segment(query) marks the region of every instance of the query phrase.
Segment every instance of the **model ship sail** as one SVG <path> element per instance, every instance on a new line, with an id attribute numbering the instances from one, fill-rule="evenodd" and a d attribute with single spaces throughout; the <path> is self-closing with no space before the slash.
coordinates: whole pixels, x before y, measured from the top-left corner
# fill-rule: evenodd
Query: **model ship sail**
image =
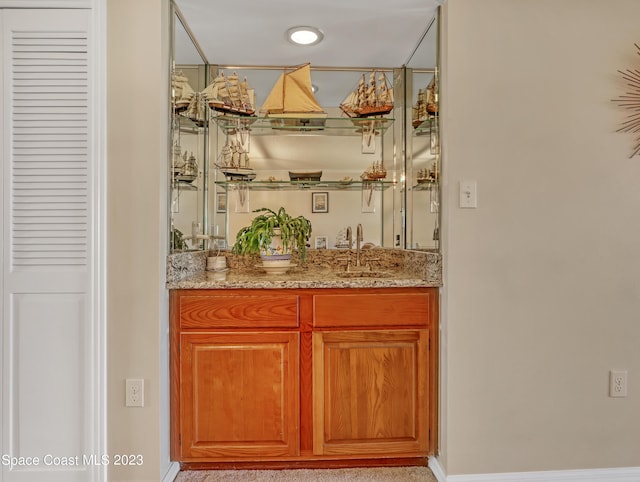
<path id="1" fill-rule="evenodd" d="M 187 78 L 182 71 L 177 71 L 172 74 L 172 101 L 176 110 L 182 110 L 188 107 L 194 94 L 194 90 L 190 85 Z"/>
<path id="2" fill-rule="evenodd" d="M 412 124 L 414 128 L 416 128 L 429 118 L 438 114 L 438 98 L 436 77 L 434 76 L 431 81 L 425 89 L 421 89 L 419 90 L 416 104 L 412 108 Z"/>
<path id="3" fill-rule="evenodd" d="M 357 86 L 340 105 L 341 110 L 350 117 L 364 117 L 388 114 L 393 108 L 393 90 L 390 86 L 384 73 L 380 72 L 376 75 L 376 71 L 372 71 L 369 76 L 369 82 L 365 81 L 365 74 L 363 74 Z"/>
<path id="4" fill-rule="evenodd" d="M 369 181 L 380 180 L 386 178 L 387 173 L 386 169 L 384 165 L 384 161 L 380 160 L 375 162 L 366 169 L 360 176 L 363 181 Z"/>
<path id="5" fill-rule="evenodd" d="M 322 118 L 327 116 L 316 100 L 312 88 L 310 72 L 310 64 L 308 63 L 296 68 L 290 72 L 284 72 L 277 81 L 261 108 L 260 111 L 271 117 L 300 117 L 309 118 L 320 117 Z"/>
<path id="6" fill-rule="evenodd" d="M 249 158 L 247 150 L 240 144 L 242 143 L 232 140 L 223 147 L 215 165 L 229 180 L 253 180 L 256 176 L 255 172 L 249 165 Z"/>
<path id="7" fill-rule="evenodd" d="M 211 108 L 220 112 L 241 115 L 255 115 L 255 91 L 248 86 L 247 78 L 240 82 L 236 71 L 227 77 L 222 71 L 202 93 L 205 97 L 206 101 Z"/>

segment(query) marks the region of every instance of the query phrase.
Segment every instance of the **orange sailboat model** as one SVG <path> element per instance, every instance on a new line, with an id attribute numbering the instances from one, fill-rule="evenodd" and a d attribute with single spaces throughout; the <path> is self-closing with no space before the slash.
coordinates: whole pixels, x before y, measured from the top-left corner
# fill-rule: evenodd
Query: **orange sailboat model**
<path id="1" fill-rule="evenodd" d="M 309 62 L 292 70 L 283 72 L 267 97 L 260 110 L 267 117 L 277 119 L 297 119 L 300 125 L 323 125 L 327 114 L 318 103 L 312 89 Z M 285 125 L 291 124 L 285 121 Z"/>

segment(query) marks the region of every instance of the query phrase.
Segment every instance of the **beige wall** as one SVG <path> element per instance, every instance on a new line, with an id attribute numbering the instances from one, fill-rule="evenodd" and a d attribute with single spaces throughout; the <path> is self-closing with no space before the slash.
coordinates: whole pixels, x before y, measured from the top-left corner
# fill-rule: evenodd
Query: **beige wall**
<path id="1" fill-rule="evenodd" d="M 164 266 L 166 239 L 166 179 L 168 99 L 168 30 L 167 23 L 168 1 L 146 0 L 108 0 L 108 254 L 108 445 L 110 454 L 143 454 L 145 463 L 140 467 L 109 467 L 109 481 L 160 481 L 168 465 L 168 415 L 167 411 L 166 336 L 168 302 L 164 288 Z M 145 379 L 146 396 L 144 408 L 125 408 L 124 403 L 124 380 L 129 377 Z"/>
<path id="2" fill-rule="evenodd" d="M 443 242 L 446 286 L 443 290 L 442 464 L 449 474 L 625 466 L 640 466 L 637 444 L 640 432 L 637 410 L 640 388 L 640 338 L 637 248 L 640 244 L 638 224 L 640 157 L 629 160 L 632 136 L 614 133 L 623 115 L 611 102 L 623 89 L 616 71 L 638 63 L 635 47 L 640 6 L 638 0 L 481 0 L 448 0 L 445 20 L 446 46 L 442 93 L 444 171 Z M 166 0 L 108 0 L 109 297 L 108 301 L 109 383 L 109 452 L 143 453 L 145 466 L 121 471 L 111 467 L 110 481 L 159 481 L 167 466 L 165 395 L 166 297 L 162 288 L 166 205 L 162 167 L 166 156 Z M 147 385 L 147 406 L 142 409 L 125 408 L 123 386 L 126 377 L 143 377 Z M 477 179 L 480 205 L 476 210 L 457 209 L 457 183 L 462 179 Z M 608 369 L 629 369 L 629 398 L 607 398 Z"/>
<path id="3" fill-rule="evenodd" d="M 625 115 L 610 101 L 624 90 L 616 70 L 640 65 L 636 49 L 640 3 L 636 0 L 448 0 L 445 11 L 445 45 L 442 93 L 444 176 L 444 223 L 445 288 L 443 292 L 443 379 L 442 464 L 448 474 L 483 473 L 626 466 L 640 466 L 640 417 L 636 416 L 640 400 L 640 292 L 638 253 L 640 242 L 640 157 L 629 159 L 634 137 L 614 132 Z M 629 370 L 629 397 L 620 399 L 608 398 L 608 371 L 613 368 Z M 463 179 L 478 180 L 478 210 L 458 209 L 458 182 Z"/>

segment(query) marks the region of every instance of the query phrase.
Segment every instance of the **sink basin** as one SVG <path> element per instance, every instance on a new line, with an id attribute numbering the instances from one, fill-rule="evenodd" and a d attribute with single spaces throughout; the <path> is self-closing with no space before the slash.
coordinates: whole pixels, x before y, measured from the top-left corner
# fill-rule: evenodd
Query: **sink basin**
<path id="1" fill-rule="evenodd" d="M 358 271 L 352 272 L 342 271 L 336 273 L 338 277 L 343 278 L 383 278 L 391 276 L 391 273 L 383 271 Z"/>

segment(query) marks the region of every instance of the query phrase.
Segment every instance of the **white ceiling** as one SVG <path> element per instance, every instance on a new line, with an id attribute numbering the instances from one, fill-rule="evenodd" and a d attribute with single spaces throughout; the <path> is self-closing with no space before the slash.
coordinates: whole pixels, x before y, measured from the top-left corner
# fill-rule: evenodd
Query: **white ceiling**
<path id="1" fill-rule="evenodd" d="M 222 2 L 218 0 L 174 0 L 209 64 L 228 66 L 293 66 L 309 62 L 316 67 L 394 68 L 406 65 L 418 68 L 433 68 L 435 64 L 435 29 L 432 25 L 441 0 L 247 0 Z M 308 25 L 318 27 L 324 34 L 324 41 L 314 46 L 297 46 L 286 40 L 286 32 L 290 27 Z M 187 35 L 176 21 L 175 59 L 177 64 L 197 64 L 203 62 Z M 265 88 L 256 88 L 257 92 L 267 93 L 280 72 L 249 71 L 247 76 L 251 85 L 264 84 Z M 311 80 L 321 88 L 316 96 L 321 104 L 326 101 L 336 106 L 334 98 L 323 100 L 323 96 L 329 95 L 321 72 L 314 72 Z M 350 87 L 356 84 L 359 74 L 349 73 L 343 82 L 337 82 L 333 71 L 331 85 L 341 84 L 341 97 L 346 93 L 344 85 Z"/>
<path id="2" fill-rule="evenodd" d="M 442 0 L 250 0 L 224 2 L 212 0 L 175 0 L 176 3 L 210 63 L 229 65 L 270 65 L 291 66 L 308 62 L 320 66 L 361 67 L 398 67 L 406 63 L 433 18 Z M 320 44 L 313 46 L 296 46 L 286 40 L 286 29 L 301 25 L 316 26 L 323 31 L 325 38 Z"/>

